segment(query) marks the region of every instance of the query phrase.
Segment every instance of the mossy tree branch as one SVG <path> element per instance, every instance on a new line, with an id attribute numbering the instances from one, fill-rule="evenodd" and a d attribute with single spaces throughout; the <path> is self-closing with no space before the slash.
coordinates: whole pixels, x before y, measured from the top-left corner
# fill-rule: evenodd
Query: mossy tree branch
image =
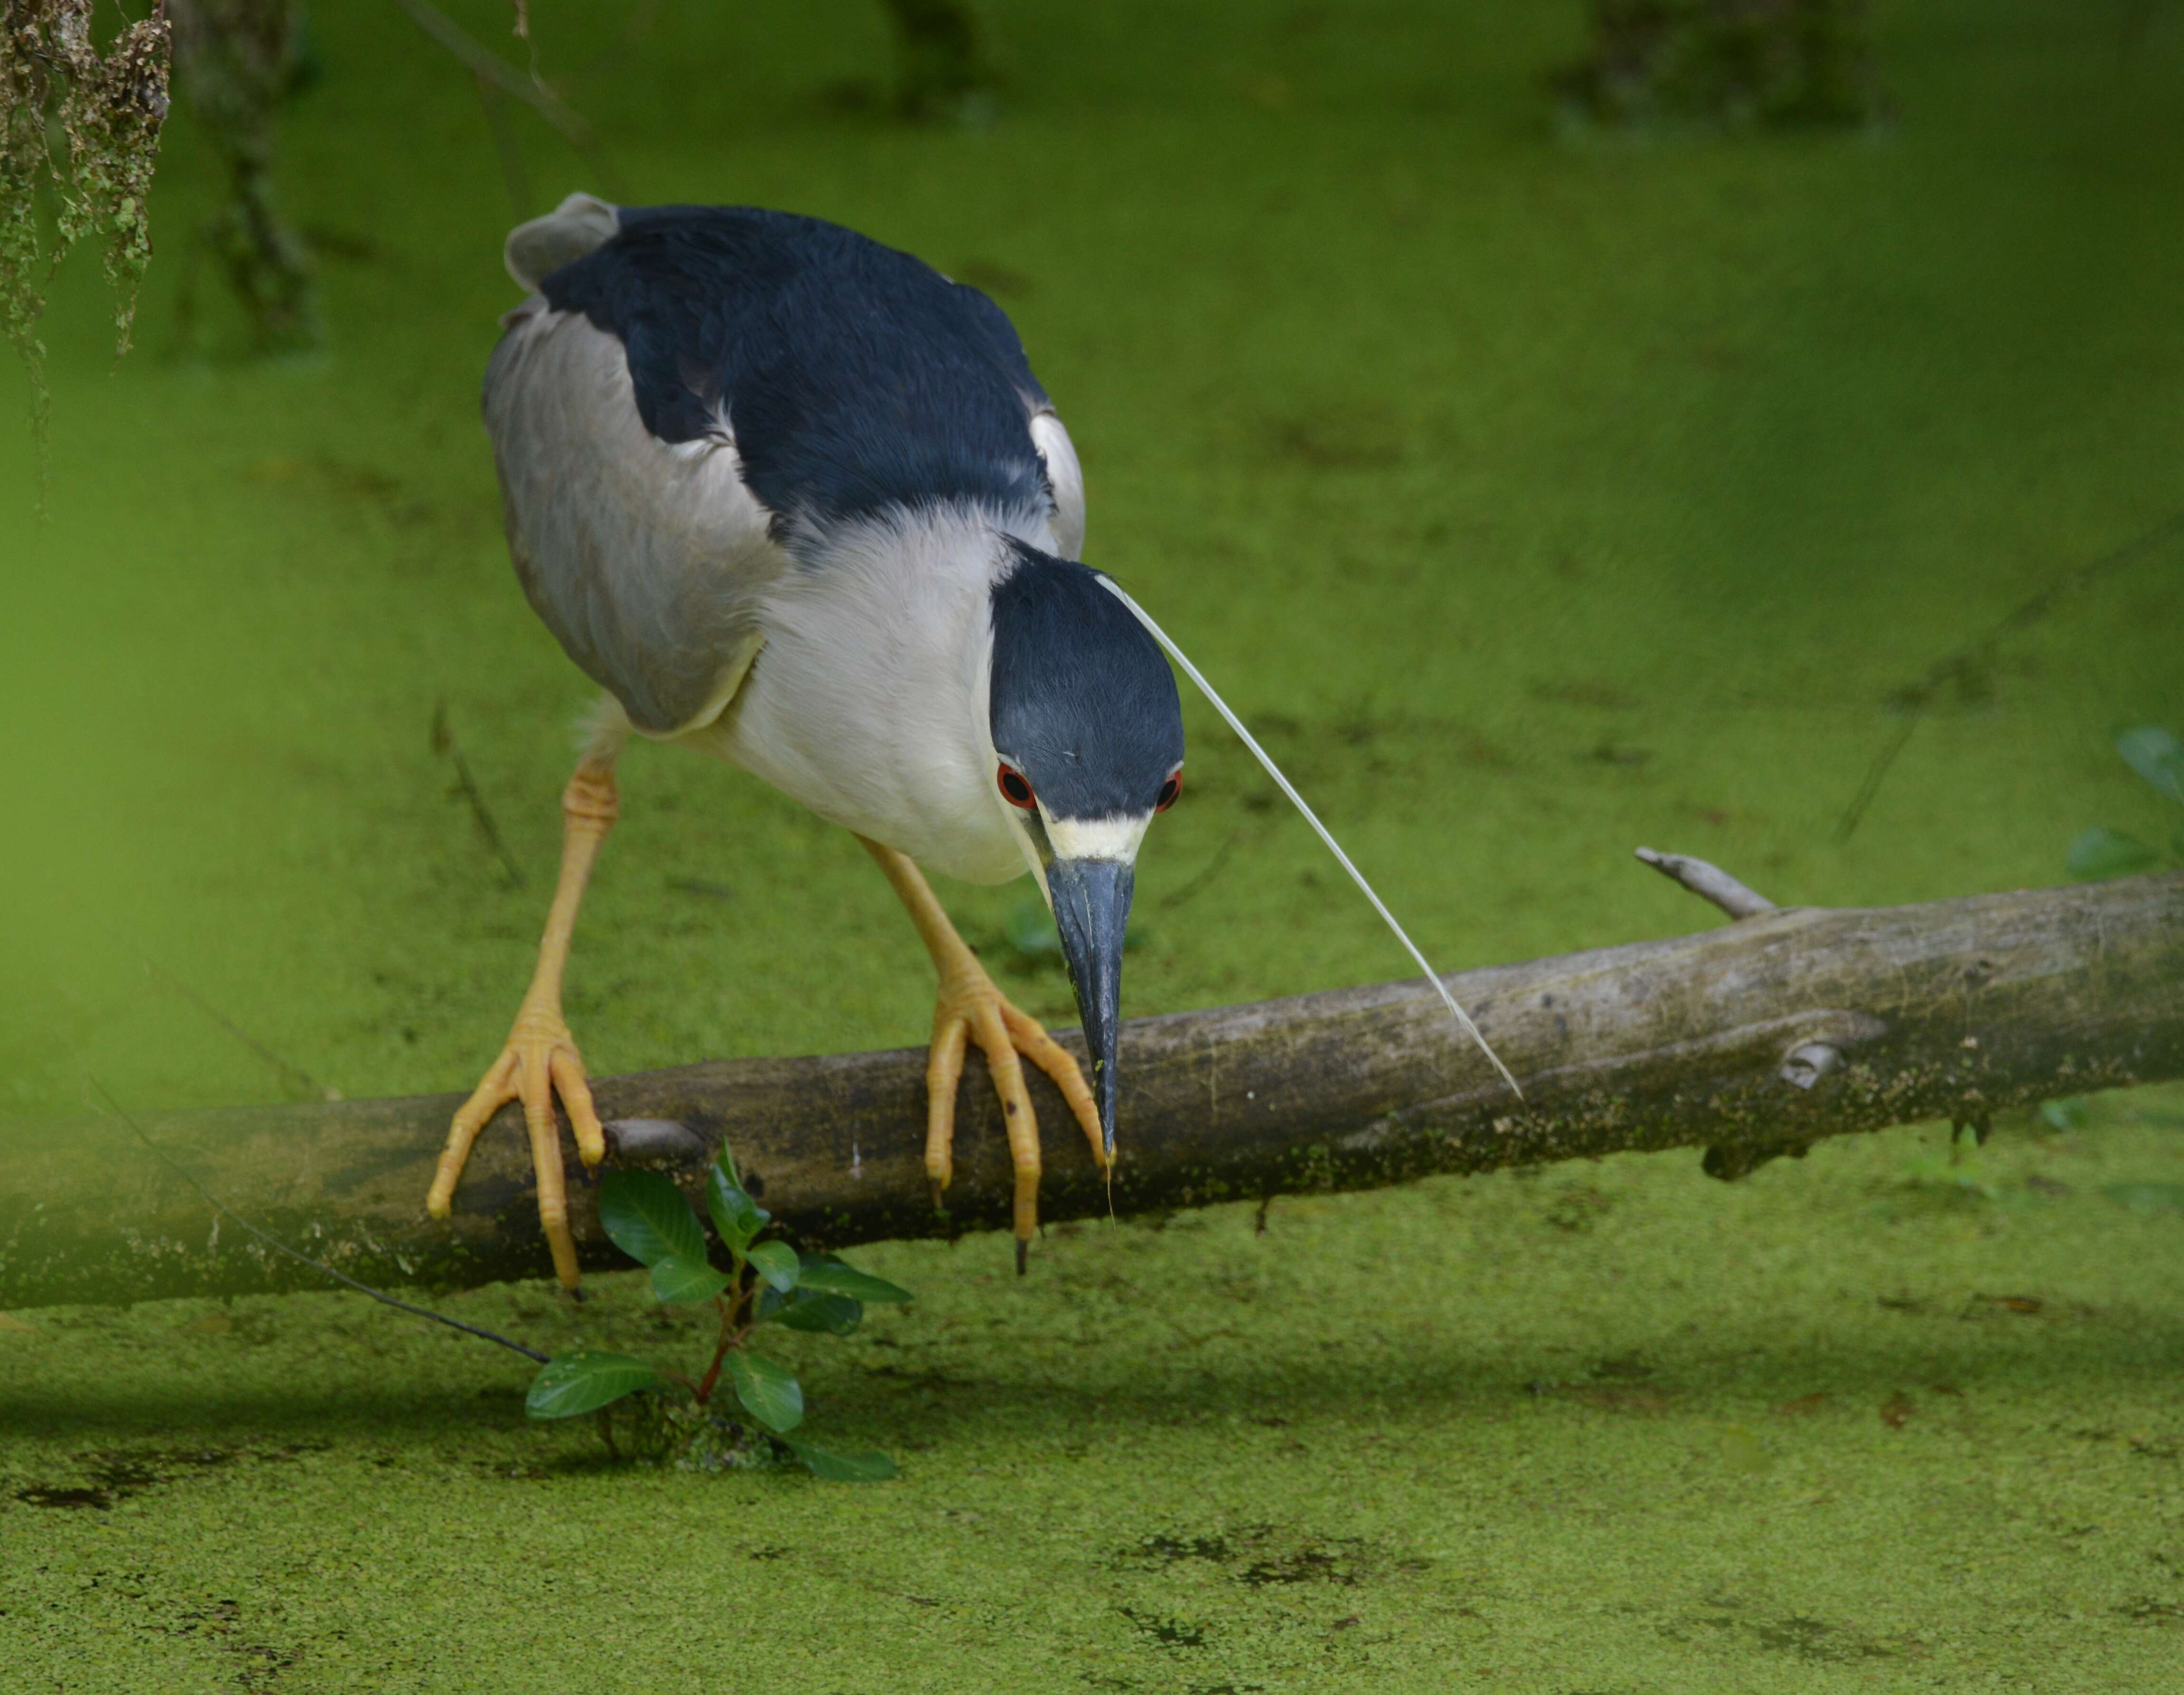
<path id="1" fill-rule="evenodd" d="M 1450 982 L 1524 1084 L 1518 1103 L 1420 984 L 1402 982 L 1134 1022 L 1123 1032 L 1124 1101 L 1112 1206 L 1122 1215 L 1637 1150 L 1707 1146 L 1708 1171 L 1729 1177 L 1822 1137 L 1941 1118 L 1982 1127 L 1995 1110 L 2059 1096 L 2184 1076 L 2184 873 L 1874 910 L 1780 909 L 1706 933 L 1460 973 Z M 616 1159 L 668 1170 L 691 1185 L 724 1136 L 766 1205 L 807 1241 L 835 1246 L 1006 1225 L 1012 1182 L 998 1114 L 975 1058 L 961 1094 L 956 1179 L 944 1216 L 931 1209 L 922 1166 L 922 1050 L 807 1058 L 724 1061 L 599 1081 Z M 450 1224 L 429 1223 L 421 1203 L 456 1096 L 143 1115 L 144 1130 L 220 1200 L 294 1245 L 365 1280 L 466 1285 L 546 1273 L 526 1144 L 512 1108 L 480 1141 Z M 0 1307 L 308 1287 L 313 1274 L 217 1229 L 205 1202 L 115 1119 L 18 1134 L 0 1175 Z M 1044 1079 L 1033 1084 L 1047 1130 L 1042 1214 L 1051 1220 L 1106 1213 L 1110 1195 Z M 591 1187 L 572 1192 L 572 1224 L 588 1264 L 620 1263 L 598 1228 Z"/>

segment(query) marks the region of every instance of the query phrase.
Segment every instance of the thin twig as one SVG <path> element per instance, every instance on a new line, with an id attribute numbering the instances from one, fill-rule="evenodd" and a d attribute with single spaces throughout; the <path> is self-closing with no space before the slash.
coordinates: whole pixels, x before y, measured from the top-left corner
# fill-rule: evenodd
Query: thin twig
<path id="1" fill-rule="evenodd" d="M 501 91 L 481 73 L 474 77 L 479 98 L 493 138 L 514 217 L 519 223 L 531 219 L 532 201 L 531 180 L 517 134 L 508 119 Z"/>
<path id="2" fill-rule="evenodd" d="M 499 859 L 509 877 L 510 888 L 526 887 L 526 877 L 506 845 L 494 818 L 453 734 L 444 700 L 437 706 L 431 735 L 433 751 L 450 759 L 458 779 L 455 792 L 467 800 L 474 818 L 490 848 Z"/>
<path id="3" fill-rule="evenodd" d="M 507 94 L 531 106 L 588 162 L 610 197 L 619 198 L 616 175 L 590 124 L 534 78 L 524 75 L 469 36 L 448 17 L 425 0 L 394 0 L 414 25 L 475 74 L 491 81 Z"/>
<path id="4" fill-rule="evenodd" d="M 493 1342 L 521 1354 L 543 1365 L 551 1363 L 550 1357 L 491 1330 L 399 1300 L 290 1247 L 231 1210 L 211 1194 L 187 1168 L 152 1140 L 98 1079 L 87 1076 L 86 1080 L 119 1118 L 153 1155 L 190 1186 L 216 1213 L 227 1219 L 269 1247 L 383 1304 Z"/>
<path id="5" fill-rule="evenodd" d="M 1216 878 L 1243 838 L 1244 831 L 1240 828 L 1233 832 L 1217 850 L 1210 861 L 1180 888 L 1164 897 L 1161 903 L 1162 911 L 1174 910 L 1192 898 Z"/>
<path id="6" fill-rule="evenodd" d="M 1908 711 L 1869 768 L 1860 787 L 1838 823 L 1835 839 L 1839 844 L 1847 841 L 1855 830 L 1883 782 L 1919 722 L 1919 714 Z"/>
<path id="7" fill-rule="evenodd" d="M 1775 912 L 1779 906 L 1711 863 L 1689 856 L 1662 853 L 1643 846 L 1634 850 L 1638 859 L 1719 908 L 1734 920 Z"/>
<path id="8" fill-rule="evenodd" d="M 309 1073 L 283 1058 L 233 1022 L 175 973 L 148 957 L 143 960 L 147 971 L 164 982 L 247 1047 L 279 1075 L 288 1091 L 318 1099 L 337 1100 L 339 1095 L 324 1089 Z"/>
<path id="9" fill-rule="evenodd" d="M 1895 691 L 1890 698 L 1905 711 L 1906 718 L 1871 765 L 1859 789 L 1836 828 L 1835 839 L 1845 843 L 1852 835 L 1936 693 L 1951 680 L 1962 681 L 1971 676 L 2003 638 L 2037 623 L 2067 594 L 2142 557 L 2184 532 L 2184 511 L 2180 511 L 2091 562 L 2070 569 L 2017 607 L 1985 634 L 1936 661 L 1919 680 Z"/>

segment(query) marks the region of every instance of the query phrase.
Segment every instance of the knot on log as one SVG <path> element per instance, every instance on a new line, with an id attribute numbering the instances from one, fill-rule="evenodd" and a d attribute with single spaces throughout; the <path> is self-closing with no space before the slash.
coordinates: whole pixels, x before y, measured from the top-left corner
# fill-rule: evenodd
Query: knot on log
<path id="1" fill-rule="evenodd" d="M 1778 1074 L 1781 1080 L 1802 1090 L 1811 1090 L 1820 1079 L 1841 1066 L 1844 1056 L 1837 1046 L 1826 1041 L 1808 1041 L 1793 1049 L 1784 1062 Z"/>

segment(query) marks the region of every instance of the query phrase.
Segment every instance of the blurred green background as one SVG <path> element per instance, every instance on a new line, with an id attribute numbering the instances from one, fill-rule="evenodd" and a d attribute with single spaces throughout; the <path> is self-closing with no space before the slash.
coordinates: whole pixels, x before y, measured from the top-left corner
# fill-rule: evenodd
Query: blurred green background
<path id="1" fill-rule="evenodd" d="M 2159 0 L 1880 0 L 1869 30 L 1884 103 L 1839 128 L 1664 122 L 1632 131 L 1559 115 L 1548 77 L 1585 50 L 1578 0 L 980 6 L 998 81 L 970 121 L 900 123 L 871 96 L 892 74 L 878 6 L 664 1 L 644 10 L 538 0 L 541 70 L 597 129 L 616 178 L 606 182 L 528 113 L 514 109 L 532 212 L 567 192 L 780 206 L 834 219 L 993 293 L 1018 326 L 1086 470 L 1088 556 L 1154 611 L 1247 716 L 1444 970 L 1700 928 L 1715 921 L 1636 864 L 1641 842 L 1714 859 L 1783 903 L 1881 904 L 2058 881 L 2088 824 L 2166 833 L 2110 739 L 2131 724 L 2184 728 L 2184 543 L 2156 549 L 2002 641 L 1929 710 L 1847 840 L 1838 822 L 1902 720 L 1890 702 L 2014 606 L 2184 507 L 2184 9 Z M 1546 1690 L 2159 1687 L 2183 1592 L 2175 1375 L 2179 1217 L 2103 1201 L 2103 1186 L 2174 1183 L 2174 1107 L 2149 1095 L 2097 1106 L 1967 1186 L 1921 1132 L 1754 1179 L 1753 1199 L 1701 1183 L 1693 1160 L 1624 1161 L 1534 1207 L 1526 1179 L 1318 1203 L 1288 1243 L 1207 1214 L 1226 1246 L 1129 1232 L 1051 1242 L 1028 1289 L 978 1291 L 1000 1249 L 898 1249 L 887 1268 L 935 1302 L 895 1320 L 897 1342 L 951 1350 L 918 1401 L 848 1367 L 837 1416 L 928 1449 L 879 1503 L 678 1479 L 643 1484 L 687 1533 L 907 1548 L 1012 1478 L 1027 1541 L 960 1553 L 940 1609 L 911 1605 L 886 1631 L 866 1570 L 838 1547 L 790 1651 L 754 1628 L 621 1611 L 647 1564 L 599 1527 L 631 1484 L 582 1461 L 584 1433 L 539 1436 L 494 1362 L 383 1334 L 337 1302 L 261 1302 L 275 1353 L 192 1327 L 198 1312 L 56 1319 L 6 1363 L 8 1473 L 20 1485 L 126 1444 L 313 1444 L 334 1517 L 379 1487 L 405 1528 L 375 1559 L 422 1562 L 345 1640 L 391 1631 L 485 1552 L 437 1553 L 495 1522 L 487 1609 L 538 1598 L 511 1574 L 574 1558 L 475 1465 L 546 1467 L 561 1513 L 594 1515 L 559 1604 L 603 1607 L 648 1645 L 644 1681 L 594 1640 L 526 1672 L 513 1645 L 436 1662 L 424 1637 L 352 1664 L 312 1636 L 342 1581 L 257 1563 L 293 1473 L 231 1467 L 191 1514 L 142 1534 L 170 1622 L 248 1567 L 299 1657 L 244 1662 L 203 1633 L 82 1653 L 70 1687 L 677 1687 L 754 1654 L 777 1687 L 1446 1687 L 1457 1642 L 1483 1631 L 1479 1686 Z M 164 1106 L 466 1088 L 496 1051 L 530 968 L 587 687 L 522 603 L 502 535 L 476 393 L 497 315 L 511 194 L 475 84 L 390 4 L 316 0 L 276 174 L 311 243 L 324 348 L 248 358 L 243 320 L 202 274 L 193 334 L 177 347 L 176 293 L 192 231 L 224 192 L 187 106 L 170 125 L 137 351 L 117 365 L 93 255 L 64 270 L 44 333 L 53 350 L 51 522 L 33 518 L 36 456 L 23 429 L 0 430 L 0 1140 L 82 1110 L 86 1070 L 126 1101 Z M 640 745 L 623 764 L 623 819 L 593 884 L 570 976 L 569 1018 L 595 1071 L 922 1040 L 932 983 L 921 949 L 856 845 L 753 780 Z M 1210 713 L 1189 702 L 1190 788 L 1146 847 L 1124 1007 L 1134 1015 L 1392 978 L 1405 962 Z M 1115 1657 L 1072 1664 L 1027 1572 L 1083 1601 L 1072 1560 L 1177 1535 L 1378 1539 L 1466 1576 L 1396 1587 L 1374 1612 L 1350 1586 L 1280 1590 L 1327 1616 L 1223 1622 L 1212 1601 L 1157 1593 L 1095 1607 Z M 1804 1394 L 1830 1475 L 1780 1541 L 1678 1515 L 1691 1468 L 1758 1480 L 1768 1469 L 1724 1434 Z M 1528 1496 L 1500 1473 L 1528 1380 L 1622 1390 L 1613 1366 L 1658 1401 L 1597 1406 L 1539 1437 L 1540 1462 L 1594 1480 Z M 13 1625 L 105 1569 L 97 1551 L 158 1492 L 109 1515 L 0 1506 L 9 1543 L 66 1536 Z M 2059 1507 L 2068 1555 L 2010 1542 L 2025 1520 L 1985 1480 L 2096 1430 L 2106 1443 Z M 1072 1018 L 1058 967 L 1013 959 L 1010 915 L 1030 892 L 941 889 L 1029 1009 Z M 1172 1396 L 1287 1421 L 1304 1457 L 1162 1433 Z M 1904 1470 L 1902 1419 L 1875 1419 L 1899 1386 L 1997 1397 Z M 1780 1340 L 1774 1302 L 1835 1302 L 1822 1338 L 1747 1380 L 1723 1350 Z M 1972 1348 L 1965 1302 L 2036 1283 L 2053 1322 Z M 710 1594 L 755 1614 L 778 1572 L 741 1551 Z M 451 735 L 525 880 L 515 887 L 462 799 Z M 1137 1369 L 1201 1330 L 1241 1335 L 1194 1372 Z M 1692 1536 L 1745 1538 L 1734 1578 L 1683 1570 Z M 448 11 L 482 41 L 509 45 L 498 0 Z M 1065 1431 L 1093 1445 L 1066 1486 L 1046 1469 Z M 1875 1299 L 1916 1286 L 1937 1341 Z M 632 1290 L 593 1325 L 652 1324 Z"/>

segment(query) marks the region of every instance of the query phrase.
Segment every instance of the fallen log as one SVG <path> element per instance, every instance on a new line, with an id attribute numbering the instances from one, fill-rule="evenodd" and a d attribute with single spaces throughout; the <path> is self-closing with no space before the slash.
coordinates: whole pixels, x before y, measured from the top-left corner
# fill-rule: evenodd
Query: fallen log
<path id="1" fill-rule="evenodd" d="M 1779 909 L 1703 861 L 1649 853 L 1647 861 L 1737 917 L 1724 928 L 1454 974 L 1447 982 L 1523 1083 L 1516 1100 L 1422 984 L 1401 982 L 1140 1020 L 1123 1030 L 1123 1095 L 1112 1210 L 1128 1215 L 1640 1150 L 1703 1146 L 1709 1173 L 1730 1178 L 1822 1137 L 1939 1118 L 1981 1129 L 2000 1107 L 2184 1075 L 2184 873 L 1870 910 Z M 448 1223 L 429 1222 L 421 1205 L 456 1095 L 136 1116 L 157 1156 L 117 1117 L 19 1134 L 0 1173 L 0 1308 L 316 1287 L 323 1280 L 220 1222 L 192 1181 L 283 1241 L 365 1281 L 461 1287 L 549 1273 L 519 1114 L 508 1108 L 482 1137 Z M 922 1171 L 923 1050 L 716 1062 L 598 1081 L 613 1160 L 674 1172 L 690 1189 L 723 1137 L 733 1146 L 750 1187 L 800 1239 L 834 1246 L 1006 1226 L 1011 1183 L 998 1111 L 982 1074 L 964 1079 L 954 1185 L 937 1213 Z M 1056 1095 L 1034 1070 L 1032 1084 L 1046 1129 L 1042 1216 L 1052 1221 L 1106 1213 L 1112 1198 Z M 588 1266 L 624 1263 L 599 1229 L 589 1184 L 573 1183 L 571 1224 Z"/>

